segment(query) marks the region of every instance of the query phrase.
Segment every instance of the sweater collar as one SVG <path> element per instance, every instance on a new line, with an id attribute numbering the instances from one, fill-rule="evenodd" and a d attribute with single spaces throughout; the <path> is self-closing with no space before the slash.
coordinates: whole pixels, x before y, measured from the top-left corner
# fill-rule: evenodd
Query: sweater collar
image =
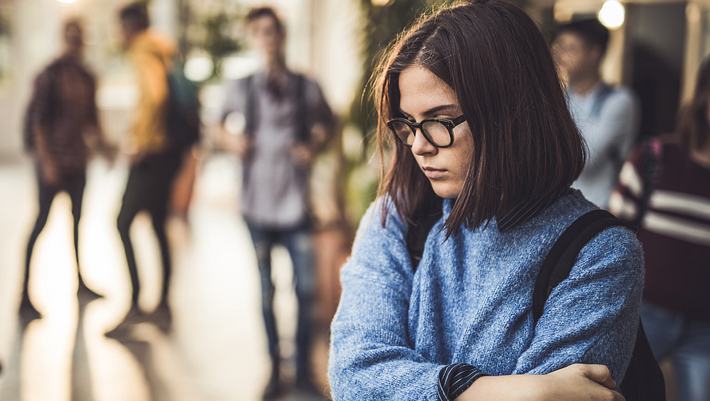
<path id="1" fill-rule="evenodd" d="M 555 193 L 548 196 L 529 201 L 520 202 L 513 207 L 496 221 L 495 217 L 490 223 L 493 223 L 502 232 L 508 231 L 531 219 L 551 205 L 562 196 L 567 195 L 575 191 L 570 187 L 559 193 Z M 442 213 L 444 221 L 449 218 L 455 202 L 455 199 L 444 199 L 442 203 Z"/>

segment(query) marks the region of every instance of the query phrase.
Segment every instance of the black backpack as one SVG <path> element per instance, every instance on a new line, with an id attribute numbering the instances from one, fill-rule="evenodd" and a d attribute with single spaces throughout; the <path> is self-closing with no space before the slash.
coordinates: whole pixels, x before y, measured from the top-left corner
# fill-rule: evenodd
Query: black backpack
<path id="1" fill-rule="evenodd" d="M 177 61 L 171 69 L 167 71 L 166 77 L 168 89 L 168 95 L 166 101 L 166 128 L 168 140 L 173 150 L 180 152 L 187 150 L 195 144 L 199 142 L 201 134 L 200 106 L 197 89 L 194 84 L 185 77 L 182 67 Z"/>
<path id="2" fill-rule="evenodd" d="M 555 243 L 547 255 L 536 280 L 533 298 L 533 315 L 535 323 L 541 317 L 546 301 L 555 286 L 567 278 L 581 249 L 594 237 L 605 229 L 616 226 L 626 226 L 623 222 L 604 210 L 595 210 L 581 216 L 566 229 Z M 643 327 L 639 320 L 637 336 L 631 360 L 619 389 L 627 401 L 665 401 L 665 385 L 662 373 L 648 343 Z M 436 220 L 430 219 L 424 224 L 419 226 L 412 232 L 408 232 L 407 239 L 407 244 L 414 266 L 419 263 L 426 236 Z"/>

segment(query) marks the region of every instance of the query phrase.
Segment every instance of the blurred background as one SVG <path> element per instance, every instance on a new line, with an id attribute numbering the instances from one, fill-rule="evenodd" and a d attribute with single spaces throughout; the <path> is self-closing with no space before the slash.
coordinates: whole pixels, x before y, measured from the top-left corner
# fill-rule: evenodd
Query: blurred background
<path id="1" fill-rule="evenodd" d="M 84 22 L 86 43 L 85 62 L 96 75 L 99 118 L 107 139 L 125 149 L 140 90 L 120 44 L 118 10 L 128 2 L 117 0 L 0 0 L 0 282 L 0 400 L 37 401 L 258 400 L 269 375 L 269 362 L 260 310 L 260 289 L 255 257 L 246 226 L 239 214 L 240 160 L 219 145 L 221 111 L 229 82 L 252 74 L 260 63 L 246 41 L 243 18 L 249 7 L 265 3 L 245 0 L 150 0 L 148 6 L 154 29 L 176 42 L 184 62 L 184 74 L 199 88 L 203 137 L 182 170 L 171 200 L 174 209 L 188 217 L 169 220 L 168 231 L 174 262 L 172 285 L 173 329 L 168 334 L 147 323 L 136 326 L 129 340 L 119 341 L 102 336 L 124 315 L 130 298 L 130 284 L 120 239 L 115 224 L 128 172 L 128 157 L 120 155 L 113 164 L 99 158 L 89 163 L 82 221 L 82 272 L 88 286 L 106 297 L 89 303 L 77 302 L 69 200 L 65 194 L 56 198 L 47 223 L 35 247 L 29 293 L 44 318 L 23 326 L 18 317 L 26 239 L 37 212 L 33 159 L 23 151 L 23 120 L 36 75 L 62 51 L 62 21 L 77 16 Z M 317 80 L 340 122 L 335 136 L 315 161 L 311 182 L 311 197 L 316 223 L 314 232 L 317 288 L 317 332 L 313 359 L 318 382 L 325 388 L 328 327 L 339 298 L 338 271 L 348 254 L 358 220 L 375 195 L 379 168 L 372 154 L 373 107 L 363 92 L 379 51 L 422 11 L 451 1 L 419 0 L 284 0 L 268 2 L 286 21 L 286 57 L 289 67 Z M 610 45 L 602 69 L 606 82 L 626 85 L 636 92 L 641 105 L 640 139 L 673 131 L 679 104 L 690 97 L 700 60 L 710 52 L 710 1 L 653 0 L 619 1 L 533 0 L 519 2 L 548 36 L 558 24 L 583 16 L 598 18 L 611 32 Z M 292 355 L 297 308 L 288 253 L 277 246 L 273 253 L 276 310 L 284 355 Z M 140 303 L 148 311 L 158 303 L 160 280 L 159 256 L 147 217 L 139 216 L 132 228 L 143 286 Z"/>

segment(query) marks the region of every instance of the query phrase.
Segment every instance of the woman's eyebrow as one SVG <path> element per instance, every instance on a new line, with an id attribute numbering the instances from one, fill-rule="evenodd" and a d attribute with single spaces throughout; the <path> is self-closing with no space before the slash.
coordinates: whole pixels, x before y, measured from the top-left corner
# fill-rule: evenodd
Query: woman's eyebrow
<path id="1" fill-rule="evenodd" d="M 415 120 L 413 119 L 415 118 L 406 112 L 400 109 L 400 113 L 407 119 L 411 120 Z"/>
<path id="2" fill-rule="evenodd" d="M 432 117 L 443 112 L 448 112 L 459 111 L 460 109 L 459 105 L 453 104 L 448 104 L 446 105 L 442 105 L 434 107 L 426 111 L 422 114 L 425 117 Z"/>
<path id="3" fill-rule="evenodd" d="M 455 104 L 445 104 L 447 105 L 442 105 L 434 107 L 425 111 L 422 115 L 425 118 L 430 118 L 437 115 L 443 112 L 460 112 L 460 107 Z M 400 108 L 400 113 L 406 118 L 411 120 L 415 120 L 414 117 Z"/>

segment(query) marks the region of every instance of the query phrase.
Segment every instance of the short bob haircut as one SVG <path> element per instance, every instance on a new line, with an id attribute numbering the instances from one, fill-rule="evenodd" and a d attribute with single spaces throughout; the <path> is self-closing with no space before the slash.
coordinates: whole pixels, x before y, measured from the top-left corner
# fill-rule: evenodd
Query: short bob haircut
<path id="1" fill-rule="evenodd" d="M 710 105 L 710 56 L 704 60 L 699 69 L 694 94 L 690 103 L 682 110 L 679 125 L 677 132 L 679 138 L 684 147 L 690 151 L 697 151 L 703 149 L 707 144 L 710 133 L 710 125 L 708 122 L 708 108 Z"/>
<path id="2" fill-rule="evenodd" d="M 419 65 L 431 71 L 454 90 L 473 137 L 473 153 L 464 184 L 445 223 L 447 234 L 451 235 L 463 224 L 470 228 L 477 227 L 493 218 L 499 219 L 522 206 L 550 202 L 569 188 L 583 168 L 586 158 L 585 144 L 569 112 L 566 101 L 548 45 L 534 22 L 519 8 L 500 0 L 477 0 L 446 8 L 419 20 L 390 45 L 373 77 L 374 94 L 378 115 L 377 141 L 380 157 L 391 154 L 391 161 L 383 163 L 379 192 L 386 210 L 391 202 L 407 225 L 414 225 L 440 210 L 441 202 L 418 167 L 410 149 L 394 139 L 386 124 L 387 119 L 403 116 L 399 109 L 400 99 L 398 77 L 403 70 L 412 65 Z"/>

